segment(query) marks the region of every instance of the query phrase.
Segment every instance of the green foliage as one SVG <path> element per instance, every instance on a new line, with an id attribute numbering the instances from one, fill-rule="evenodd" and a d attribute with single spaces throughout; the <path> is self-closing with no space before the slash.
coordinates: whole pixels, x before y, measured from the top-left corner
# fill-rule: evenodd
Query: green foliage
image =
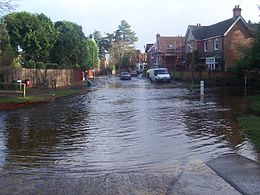
<path id="1" fill-rule="evenodd" d="M 0 97 L 0 103 L 19 103 L 34 102 L 38 102 L 45 101 L 49 99 L 58 98 L 72 95 L 79 94 L 80 92 L 80 90 L 74 89 L 57 89 L 53 90 L 51 89 L 49 90 L 45 90 L 40 93 L 40 95 L 34 96 L 30 96 L 30 95 L 26 97 Z"/>
<path id="2" fill-rule="evenodd" d="M 123 67 L 125 68 L 126 67 L 131 65 L 131 59 L 133 59 L 134 53 L 134 49 L 133 45 L 138 39 L 136 36 L 135 32 L 131 30 L 131 26 L 124 20 L 123 19 L 115 32 L 111 34 L 109 33 L 105 34 L 107 35 L 106 39 L 110 44 L 109 51 L 111 59 L 113 64 L 116 64 L 119 69 Z"/>
<path id="3" fill-rule="evenodd" d="M 48 63 L 45 63 L 45 68 L 48 69 L 56 69 L 60 66 L 56 63 L 50 63 L 52 62 Z"/>
<path id="4" fill-rule="evenodd" d="M 241 50 L 242 54 L 240 59 L 236 61 L 234 66 L 230 68 L 230 71 L 233 72 L 243 75 L 248 71 L 258 69 L 260 69 L 260 29 L 258 29 L 258 30 L 254 38 L 255 38 L 253 43 L 252 47 L 248 48 L 245 47 L 241 48 Z"/>
<path id="5" fill-rule="evenodd" d="M 253 61 L 253 57 L 252 50 L 251 48 L 241 48 L 242 54 L 241 58 L 235 61 L 235 65 L 231 67 L 230 67 L 229 71 L 239 74 L 242 76 L 248 71 L 249 71 L 255 68 L 252 61 Z"/>
<path id="6" fill-rule="evenodd" d="M 6 76 L 7 77 L 12 73 L 14 57 L 14 53 L 13 52 L 10 44 L 9 37 L 5 24 L 4 25 L 2 18 L 0 21 L 0 59 L 0 75 L 1 81 L 4 81 L 5 79 L 4 77 Z"/>
<path id="7" fill-rule="evenodd" d="M 37 62 L 36 65 L 37 69 L 45 69 L 46 67 L 45 63 L 41 62 Z"/>
<path id="8" fill-rule="evenodd" d="M 58 64 L 60 69 L 61 68 L 71 68 L 75 67 L 82 66 L 86 60 L 87 52 L 85 43 L 85 39 L 86 39 L 82 30 L 82 27 L 76 24 L 76 23 L 65 21 L 59 21 L 55 23 L 55 27 L 59 33 L 58 36 L 57 40 L 54 46 L 51 51 L 51 61 Z"/>
<path id="9" fill-rule="evenodd" d="M 27 97 L 1 97 L 0 99 L 0 103 L 20 103 L 33 102 L 40 101 L 41 99 L 41 97 L 35 96 L 31 96 Z"/>
<path id="10" fill-rule="evenodd" d="M 58 64 L 49 62 L 48 63 L 40 62 L 36 62 L 32 60 L 28 60 L 30 61 L 26 61 L 24 64 L 24 67 L 30 69 L 36 69 L 34 68 L 41 69 L 56 69 L 60 66 Z"/>
<path id="11" fill-rule="evenodd" d="M 130 66 L 130 62 L 128 57 L 124 56 L 122 59 L 121 65 L 121 69 L 128 69 Z"/>
<path id="12" fill-rule="evenodd" d="M 94 38 L 94 39 L 98 47 L 99 58 L 100 60 L 105 59 L 105 56 L 106 54 L 109 50 L 110 45 L 109 40 L 107 37 L 102 37 L 101 33 L 99 32 L 101 31 L 94 31 L 92 35 L 89 37 Z"/>
<path id="13" fill-rule="evenodd" d="M 87 51 L 86 56 L 86 57 L 83 68 L 86 70 L 91 68 L 95 68 L 98 67 L 99 60 L 98 55 L 98 48 L 94 39 L 87 39 L 85 42 L 85 46 Z"/>
<path id="14" fill-rule="evenodd" d="M 258 95 L 254 96 L 251 96 L 250 99 L 252 102 L 250 106 L 252 110 L 260 113 L 260 96 Z"/>
<path id="15" fill-rule="evenodd" d="M 122 20 L 119 26 L 118 25 L 118 29 L 115 32 L 115 33 L 114 37 L 116 42 L 123 42 L 127 44 L 128 45 L 132 45 L 139 40 L 138 39 L 136 36 L 136 33 L 135 32 L 131 30 L 131 26 L 124 20 Z"/>
<path id="16" fill-rule="evenodd" d="M 30 61 L 26 61 L 24 65 L 25 68 L 33 69 L 36 68 L 36 62 L 33 60 L 28 60 Z"/>
<path id="17" fill-rule="evenodd" d="M 251 65 L 255 68 L 259 69 L 260 67 L 260 29 L 259 27 L 257 34 L 256 33 L 255 39 L 253 45 L 251 49 L 248 53 L 247 55 L 249 55 L 249 59 L 251 63 Z"/>
<path id="18" fill-rule="evenodd" d="M 19 56 L 15 58 L 14 58 L 12 63 L 12 67 L 15 69 L 21 68 L 22 67 Z"/>
<path id="19" fill-rule="evenodd" d="M 49 18 L 43 14 L 33 14 L 26 12 L 21 12 L 17 13 L 13 13 L 8 15 L 4 18 L 10 38 L 10 42 L 13 49 L 16 53 L 22 55 L 25 61 L 33 60 L 38 61 L 47 61 L 48 59 L 50 49 L 52 48 L 56 40 L 57 32 L 53 25 L 53 24 Z"/>
<path id="20" fill-rule="evenodd" d="M 260 117 L 254 116 L 249 116 L 247 117 L 242 117 L 238 119 L 240 125 L 244 131 L 249 137 L 255 145 L 259 148 L 260 148 Z"/>
<path id="21" fill-rule="evenodd" d="M 254 142 L 259 149 L 260 147 L 260 117 L 258 116 L 246 116 L 238 118 L 238 120 L 240 125 L 244 131 L 249 137 L 252 140 L 253 144 Z M 248 98 L 251 100 L 251 102 L 250 106 L 253 111 L 260 113 L 260 95 L 255 95 L 257 96 L 252 96 Z"/>
<path id="22" fill-rule="evenodd" d="M 134 44 L 138 39 L 134 31 L 131 30 L 131 26 L 124 20 L 122 20 L 116 31 L 111 34 L 107 33 L 107 37 L 103 37 L 99 31 L 94 31 L 92 35 L 93 39 L 85 37 L 81 26 L 75 23 L 67 21 L 59 21 L 54 24 L 48 17 L 43 14 L 34 14 L 26 12 L 18 12 L 4 16 L 4 23 L 1 23 L 0 30 L 0 39 L 1 43 L 0 48 L 0 59 L 1 65 L 5 64 L 13 68 L 18 68 L 22 66 L 28 68 L 37 68 L 41 69 L 50 68 L 80 68 L 84 70 L 98 67 L 99 59 L 104 61 L 106 55 L 108 52 L 113 59 L 112 63 L 121 66 L 128 67 L 132 65 L 134 52 Z"/>

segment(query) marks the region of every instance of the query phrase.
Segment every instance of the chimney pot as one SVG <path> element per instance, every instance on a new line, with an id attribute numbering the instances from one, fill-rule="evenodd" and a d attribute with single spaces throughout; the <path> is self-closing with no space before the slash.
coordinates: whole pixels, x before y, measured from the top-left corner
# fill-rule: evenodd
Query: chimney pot
<path id="1" fill-rule="evenodd" d="M 235 5 L 235 8 L 233 10 L 233 18 L 235 18 L 242 15 L 241 14 L 242 9 L 238 6 L 240 5 Z"/>

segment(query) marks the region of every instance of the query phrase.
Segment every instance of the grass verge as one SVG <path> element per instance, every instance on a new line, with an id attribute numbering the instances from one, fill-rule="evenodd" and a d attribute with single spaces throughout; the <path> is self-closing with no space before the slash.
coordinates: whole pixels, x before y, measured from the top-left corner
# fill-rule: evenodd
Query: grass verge
<path id="1" fill-rule="evenodd" d="M 250 107 L 252 110 L 260 113 L 260 95 L 255 95 L 257 96 L 252 96 L 248 98 L 251 100 L 251 104 Z"/>
<path id="2" fill-rule="evenodd" d="M 241 126 L 243 130 L 257 147 L 258 148 L 260 148 L 260 117 L 251 115 L 252 116 L 246 116 L 238 118 L 239 125 Z M 250 108 L 254 111 L 260 113 L 260 95 L 255 95 L 257 96 L 252 96 L 248 98 L 251 100 Z"/>
<path id="3" fill-rule="evenodd" d="M 248 136 L 251 140 L 257 147 L 258 148 L 260 148 L 260 117 L 256 116 L 248 116 L 246 117 L 242 117 L 238 118 L 239 123 L 243 130 Z"/>
<path id="4" fill-rule="evenodd" d="M 1 97 L 0 99 L 0 103 L 19 103 L 30 102 L 34 102 L 39 101 L 43 98 L 35 96 L 34 96 L 30 96 L 28 97 L 24 97 L 26 98 L 20 97 Z"/>
<path id="5" fill-rule="evenodd" d="M 34 102 L 38 102 L 47 100 L 51 98 L 58 98 L 81 93 L 80 92 L 80 90 L 74 89 L 56 89 L 54 90 L 46 90 L 38 91 L 33 95 L 27 95 L 25 98 L 21 97 L 0 97 L 0 103 L 23 103 Z"/>

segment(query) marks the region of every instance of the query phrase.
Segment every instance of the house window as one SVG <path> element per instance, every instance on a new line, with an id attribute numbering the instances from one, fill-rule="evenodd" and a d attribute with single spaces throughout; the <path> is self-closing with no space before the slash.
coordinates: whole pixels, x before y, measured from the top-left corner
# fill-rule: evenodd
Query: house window
<path id="1" fill-rule="evenodd" d="M 218 39 L 215 39 L 214 42 L 214 50 L 218 50 L 219 48 Z"/>
<path id="2" fill-rule="evenodd" d="M 208 49 L 208 42 L 206 41 L 204 41 L 204 51 L 206 52 Z"/>
<path id="3" fill-rule="evenodd" d="M 189 52 L 193 52 L 193 48 L 192 44 L 188 44 L 188 50 Z"/>
<path id="4" fill-rule="evenodd" d="M 208 70 L 216 70 L 216 63 L 217 65 L 216 60 L 214 57 L 209 57 L 207 58 L 206 59 L 206 63 L 208 66 Z"/>

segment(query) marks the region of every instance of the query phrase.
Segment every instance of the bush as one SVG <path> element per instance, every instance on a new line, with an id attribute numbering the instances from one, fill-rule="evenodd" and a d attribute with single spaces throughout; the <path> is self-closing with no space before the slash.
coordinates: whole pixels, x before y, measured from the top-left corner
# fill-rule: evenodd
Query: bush
<path id="1" fill-rule="evenodd" d="M 42 62 L 37 62 L 37 67 L 36 65 L 37 69 L 45 69 L 46 68 L 46 64 Z"/>
<path id="2" fill-rule="evenodd" d="M 47 69 L 56 69 L 60 66 L 56 63 L 45 63 L 46 70 Z"/>
<path id="3" fill-rule="evenodd" d="M 24 67 L 27 68 L 33 69 L 36 68 L 36 62 L 32 60 L 28 60 L 30 61 L 26 61 L 24 64 Z"/>

